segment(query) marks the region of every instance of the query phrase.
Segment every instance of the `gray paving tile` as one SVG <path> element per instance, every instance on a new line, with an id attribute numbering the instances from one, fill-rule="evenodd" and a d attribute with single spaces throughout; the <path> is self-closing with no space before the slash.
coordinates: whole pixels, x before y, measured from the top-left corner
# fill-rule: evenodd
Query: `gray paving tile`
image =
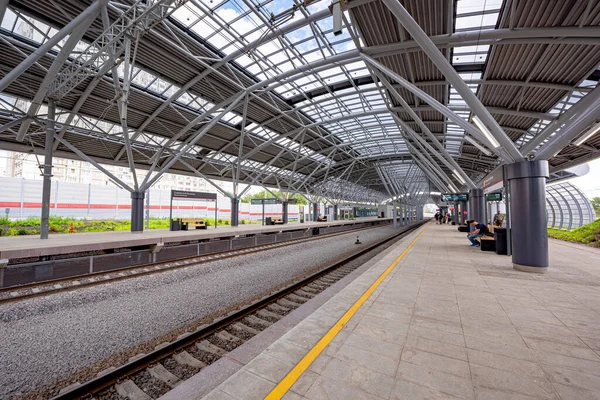
<path id="1" fill-rule="evenodd" d="M 219 386 L 218 389 L 236 398 L 236 399 L 245 400 L 263 399 L 276 385 L 269 381 L 242 369 Z"/>
<path id="2" fill-rule="evenodd" d="M 390 399 L 395 400 L 455 400 L 459 398 L 451 395 L 433 390 L 424 386 L 419 385 L 403 380 L 397 380 L 391 395 Z"/>
<path id="3" fill-rule="evenodd" d="M 353 364 L 359 365 L 375 372 L 391 376 L 391 377 L 395 376 L 398 360 L 393 358 L 346 344 L 342 345 L 333 357 L 347 362 Z"/>
<path id="4" fill-rule="evenodd" d="M 285 362 L 270 356 L 264 353 L 259 355 L 244 367 L 245 370 L 276 384 L 280 382 L 295 365 L 295 363 Z"/>
<path id="5" fill-rule="evenodd" d="M 306 394 L 306 398 L 313 400 L 321 400 L 325 399 L 332 400 L 346 400 L 350 399 L 365 400 L 381 400 L 382 398 L 361 390 L 348 384 L 348 382 L 340 381 L 325 377 L 319 377 L 314 383 Z"/>
<path id="6" fill-rule="evenodd" d="M 465 378 L 470 378 L 470 371 L 468 362 L 449 357 L 420 350 L 415 348 L 411 348 L 407 346 L 404 349 L 402 353 L 402 361 L 415 364 L 435 370 Z"/>
<path id="7" fill-rule="evenodd" d="M 546 399 L 559 399 L 558 395 L 555 391 L 552 385 L 545 376 L 534 377 L 473 364 L 471 364 L 471 368 L 473 383 L 478 387 L 506 392 L 514 392 L 529 396 L 545 398 Z"/>
<path id="8" fill-rule="evenodd" d="M 351 388 L 356 388 L 373 395 L 388 399 L 394 384 L 394 378 L 386 375 L 375 372 L 366 368 L 334 358 L 326 365 L 322 373 L 322 376 L 340 381 Z M 314 383 L 311 389 L 315 387 Z"/>
<path id="9" fill-rule="evenodd" d="M 464 399 L 474 399 L 473 385 L 470 379 L 461 378 L 453 375 L 434 370 L 421 366 L 401 361 L 398 368 L 397 377 L 399 379 L 406 380 L 416 384 L 430 388 L 430 389 L 458 397 Z"/>
<path id="10" fill-rule="evenodd" d="M 497 354 L 490 353 L 478 350 L 468 349 L 469 364 L 476 364 L 515 373 L 531 376 L 544 377 L 544 372 L 537 362 L 524 360 Z"/>

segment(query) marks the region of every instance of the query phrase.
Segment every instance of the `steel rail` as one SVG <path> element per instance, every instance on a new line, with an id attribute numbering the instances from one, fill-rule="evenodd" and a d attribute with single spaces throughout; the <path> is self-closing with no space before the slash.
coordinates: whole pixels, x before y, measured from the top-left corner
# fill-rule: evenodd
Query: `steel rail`
<path id="1" fill-rule="evenodd" d="M 135 373 L 142 370 L 151 364 L 156 363 L 171 355 L 220 330 L 254 312 L 293 292 L 324 275 L 325 275 L 368 252 L 399 237 L 405 236 L 429 221 L 424 220 L 407 227 L 400 232 L 394 234 L 348 256 L 295 283 L 294 283 L 251 304 L 216 320 L 212 323 L 204 326 L 193 332 L 132 360 L 123 365 L 73 388 L 65 391 L 50 400 L 56 400 L 79 399 L 98 392 Z"/>
<path id="2" fill-rule="evenodd" d="M 106 283 L 119 281 L 199 265 L 214 261 L 232 258 L 302 243 L 314 241 L 324 238 L 336 237 L 340 235 L 384 227 L 388 225 L 375 225 L 338 232 L 321 234 L 313 236 L 286 240 L 280 242 L 270 243 L 213 253 L 175 259 L 168 261 L 126 267 L 61 278 L 29 283 L 22 285 L 0 288 L 0 296 L 9 293 L 6 297 L 0 299 L 0 305 L 32 298 L 99 285 Z M 9 295 L 18 291 L 39 288 L 52 285 L 49 289 L 17 295 Z M 82 283 L 81 280 L 109 275 L 117 273 L 117 276 Z M 53 286 L 75 281 L 79 282 L 68 286 L 53 287 Z M 130 272 L 140 270 L 129 275 L 118 275 L 125 272 Z"/>

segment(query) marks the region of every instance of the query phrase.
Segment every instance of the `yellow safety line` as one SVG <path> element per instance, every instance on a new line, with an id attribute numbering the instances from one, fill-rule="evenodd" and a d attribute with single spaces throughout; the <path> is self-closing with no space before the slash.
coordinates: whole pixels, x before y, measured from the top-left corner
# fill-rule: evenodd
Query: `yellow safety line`
<path id="1" fill-rule="evenodd" d="M 600 252 L 598 252 L 590 250 L 575 246 L 565 244 L 558 242 L 558 239 L 556 239 L 553 242 L 559 245 L 572 248 L 579 250 L 585 251 L 593 254 L 600 255 Z"/>
<path id="2" fill-rule="evenodd" d="M 265 400 L 272 400 L 281 399 L 292 386 L 326 347 L 335 337 L 364 303 L 408 252 L 426 231 L 428 227 L 427 225 L 425 228 L 413 241 L 378 278 L 351 307 L 319 341 L 278 384 L 265 398 Z"/>

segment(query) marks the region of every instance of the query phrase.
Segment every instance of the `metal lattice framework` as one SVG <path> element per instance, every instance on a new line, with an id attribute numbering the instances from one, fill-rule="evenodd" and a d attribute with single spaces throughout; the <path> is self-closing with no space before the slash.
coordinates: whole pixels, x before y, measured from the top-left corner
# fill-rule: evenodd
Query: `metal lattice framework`
<path id="1" fill-rule="evenodd" d="M 548 227 L 569 230 L 577 228 L 594 221 L 596 216 L 592 205 L 585 195 L 575 186 L 567 182 L 562 182 L 547 187 L 546 192 L 546 198 L 548 218 Z"/>
<path id="2" fill-rule="evenodd" d="M 600 116 L 600 72 L 600 0 L 485 0 L 349 0 L 342 16 L 343 32 L 336 36 L 327 0 L 300 3 L 292 0 L 142 0 L 64 0 L 59 3 L 36 0 L 0 1 L 2 16 L 0 78 L 0 149 L 43 153 L 48 144 L 46 131 L 52 127 L 51 147 L 55 156 L 81 158 L 94 164 L 131 192 L 144 192 L 166 172 L 201 176 L 218 188 L 214 180 L 233 181 L 232 199 L 241 197 L 252 183 L 278 189 L 285 198 L 301 192 L 331 201 L 381 202 L 390 198 L 417 206 L 428 199 L 431 190 L 456 192 L 469 189 L 499 163 L 519 161 L 527 157 L 548 158 L 554 172 L 600 156 L 600 134 L 578 143 Z M 130 181 L 112 176 L 101 164 L 124 165 L 132 171 Z"/>

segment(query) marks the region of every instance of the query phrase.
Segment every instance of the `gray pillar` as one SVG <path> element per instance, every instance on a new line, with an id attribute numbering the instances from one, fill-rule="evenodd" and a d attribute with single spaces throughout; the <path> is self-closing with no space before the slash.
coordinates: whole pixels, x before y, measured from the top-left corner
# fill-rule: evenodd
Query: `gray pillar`
<path id="1" fill-rule="evenodd" d="M 10 0 L 0 0 L 0 23 L 1 23 L 4 17 L 9 1 Z"/>
<path id="2" fill-rule="evenodd" d="M 419 221 L 423 220 L 423 207 L 421 206 L 417 206 L 417 220 Z"/>
<path id="3" fill-rule="evenodd" d="M 55 109 L 56 109 L 54 100 L 49 99 L 48 102 L 47 129 L 45 139 L 45 150 L 43 172 L 42 206 L 41 212 L 41 216 L 40 239 L 48 239 L 49 229 L 50 204 L 51 188 L 52 165 L 53 157 L 53 148 L 55 129 Z"/>
<path id="4" fill-rule="evenodd" d="M 338 220 L 338 205 L 336 204 L 334 204 L 333 207 L 334 220 Z"/>
<path id="5" fill-rule="evenodd" d="M 289 204 L 287 201 L 283 201 L 285 202 L 282 202 L 282 219 L 284 224 L 287 224 L 288 222 L 288 214 Z"/>
<path id="6" fill-rule="evenodd" d="M 469 196 L 469 220 L 475 220 L 481 223 L 485 223 L 485 197 L 482 189 L 478 188 L 470 189 Z"/>
<path id="7" fill-rule="evenodd" d="M 150 213 L 150 190 L 149 188 L 146 192 L 146 217 L 145 226 L 147 230 L 149 229 Z"/>
<path id="8" fill-rule="evenodd" d="M 514 269 L 527 272 L 536 272 L 541 273 L 546 272 L 549 265 L 546 204 L 545 198 L 546 192 L 546 180 L 550 174 L 547 160 L 537 160 L 510 164 L 505 166 L 505 175 L 509 185 L 510 193 L 510 203 L 509 207 L 511 224 L 512 261 Z"/>
<path id="9" fill-rule="evenodd" d="M 231 198 L 231 226 L 238 226 L 239 224 L 239 199 L 235 198 Z"/>
<path id="10" fill-rule="evenodd" d="M 145 192 L 131 192 L 131 199 L 132 203 L 131 212 L 131 232 L 143 232 L 144 218 L 144 204 Z"/>
<path id="11" fill-rule="evenodd" d="M 398 228 L 397 214 L 397 210 L 396 206 L 397 206 L 395 202 L 392 202 L 392 206 L 393 208 L 392 212 L 393 224 L 393 228 L 396 229 Z"/>
<path id="12" fill-rule="evenodd" d="M 318 218 L 318 203 L 313 203 L 313 222 L 316 222 Z"/>

